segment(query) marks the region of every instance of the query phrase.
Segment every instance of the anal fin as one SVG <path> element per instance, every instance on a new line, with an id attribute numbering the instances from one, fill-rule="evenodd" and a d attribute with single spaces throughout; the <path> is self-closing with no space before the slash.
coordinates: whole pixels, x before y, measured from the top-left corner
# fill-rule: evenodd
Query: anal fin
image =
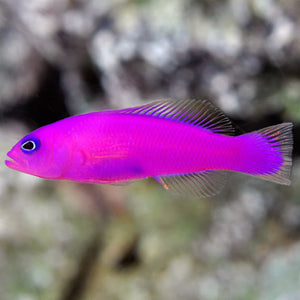
<path id="1" fill-rule="evenodd" d="M 160 184 L 162 184 L 164 188 L 174 193 L 178 194 L 189 195 L 199 197 L 209 197 L 217 194 L 222 189 L 226 182 L 227 172 L 222 170 L 204 170 L 204 171 L 192 173 L 160 176 L 156 177 Z"/>

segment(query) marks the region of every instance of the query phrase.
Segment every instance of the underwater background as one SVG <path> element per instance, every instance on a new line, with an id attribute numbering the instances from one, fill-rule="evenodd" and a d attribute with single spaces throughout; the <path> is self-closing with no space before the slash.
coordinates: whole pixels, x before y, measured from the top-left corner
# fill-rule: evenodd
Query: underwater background
<path id="1" fill-rule="evenodd" d="M 72 300 L 199 300 L 228 299 L 232 300 L 273 299 L 300 300 L 300 32 L 300 2 L 296 0 L 66 0 L 0 0 L 0 300 L 7 300 Z M 167 192 L 153 179 L 141 180 L 125 186 L 108 186 L 44 180 L 8 169 L 4 164 L 8 150 L 25 134 L 39 127 L 71 115 L 106 109 L 123 108 L 143 104 L 146 100 L 167 99 L 209 99 L 233 120 L 239 134 L 283 122 L 294 122 L 294 141 L 292 186 L 282 186 L 240 174 L 233 174 L 220 194 L 212 198 L 198 199 L 173 195 Z"/>

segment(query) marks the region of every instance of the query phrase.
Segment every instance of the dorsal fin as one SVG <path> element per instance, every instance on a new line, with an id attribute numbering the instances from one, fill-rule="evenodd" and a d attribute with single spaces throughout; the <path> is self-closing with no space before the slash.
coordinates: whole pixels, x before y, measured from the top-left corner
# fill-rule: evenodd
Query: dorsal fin
<path id="1" fill-rule="evenodd" d="M 207 197 L 215 195 L 222 189 L 225 184 L 227 175 L 227 171 L 215 170 L 204 170 L 204 171 L 186 174 L 170 175 L 156 177 L 157 180 L 163 185 L 165 189 L 177 194 L 189 195 L 199 197 Z"/>
<path id="2" fill-rule="evenodd" d="M 119 112 L 127 114 L 137 114 L 155 117 L 175 120 L 181 122 L 190 124 L 204 128 L 216 133 L 231 135 L 234 133 L 234 129 L 229 118 L 226 117 L 221 110 L 220 110 L 208 101 L 204 100 L 164 100 L 160 101 L 156 101 L 142 106 L 120 110 Z"/>

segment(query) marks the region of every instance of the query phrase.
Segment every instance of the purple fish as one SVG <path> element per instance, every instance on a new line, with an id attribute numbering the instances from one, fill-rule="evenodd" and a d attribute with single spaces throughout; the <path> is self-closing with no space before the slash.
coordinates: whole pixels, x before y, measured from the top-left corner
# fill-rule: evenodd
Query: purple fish
<path id="1" fill-rule="evenodd" d="M 199 196 L 208 196 L 216 194 L 223 185 L 227 171 L 241 172 L 259 177 L 263 179 L 286 185 L 290 184 L 290 174 L 292 163 L 291 155 L 293 146 L 292 123 L 284 123 L 238 136 L 232 136 L 234 130 L 229 119 L 217 108 L 207 101 L 191 100 L 170 101 L 166 100 L 127 109 L 96 112 L 70 117 L 37 129 L 20 140 L 7 155 L 12 159 L 4 161 L 8 167 L 22 172 L 49 179 L 63 179 L 81 182 L 104 183 L 116 183 L 153 176 L 167 189 L 179 193 L 187 193 Z"/>

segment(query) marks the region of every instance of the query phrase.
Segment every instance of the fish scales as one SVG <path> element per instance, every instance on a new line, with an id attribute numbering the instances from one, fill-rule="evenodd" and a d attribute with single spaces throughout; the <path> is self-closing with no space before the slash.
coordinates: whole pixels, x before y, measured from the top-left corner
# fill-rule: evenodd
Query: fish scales
<path id="1" fill-rule="evenodd" d="M 173 120 L 157 119 L 148 116 L 132 115 L 124 115 L 116 113 L 106 114 L 99 113 L 95 115 L 86 115 L 84 123 L 75 125 L 84 137 L 82 152 L 86 148 L 95 150 L 93 151 L 88 151 L 90 161 L 96 163 L 101 169 L 102 160 L 107 160 L 107 168 L 113 168 L 122 161 L 127 162 L 129 170 L 131 164 L 136 164 L 137 168 L 143 170 L 143 174 L 133 174 L 132 176 L 144 177 L 167 174 L 175 174 L 200 171 L 206 169 L 222 169 L 231 168 L 238 171 L 238 165 L 235 158 L 238 152 L 239 141 L 235 137 L 231 137 L 212 133 L 207 130 L 184 123 L 179 123 Z M 93 124 L 93 132 L 89 131 L 90 126 L 89 123 Z M 105 178 L 107 170 L 102 170 Z M 126 166 L 125 164 L 123 172 L 126 173 Z"/>

